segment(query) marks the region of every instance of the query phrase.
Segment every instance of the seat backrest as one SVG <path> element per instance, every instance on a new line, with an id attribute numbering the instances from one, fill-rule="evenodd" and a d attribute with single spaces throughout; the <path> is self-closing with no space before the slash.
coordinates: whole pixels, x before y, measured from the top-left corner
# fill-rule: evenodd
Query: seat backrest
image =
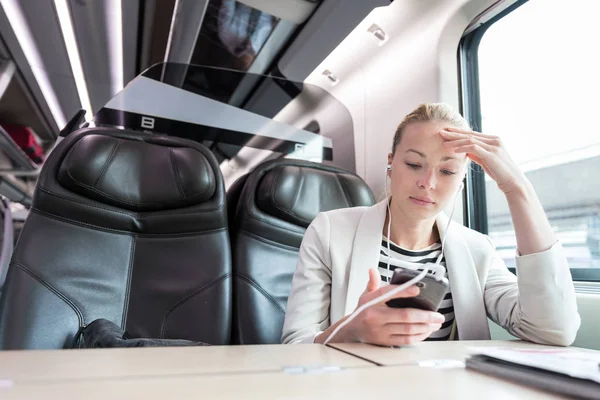
<path id="1" fill-rule="evenodd" d="M 31 209 L 14 252 L 0 305 L 0 349 L 61 348 L 70 346 L 79 329 L 99 318 L 110 320 L 127 331 L 131 337 L 185 339 L 215 344 L 228 344 L 231 328 L 231 260 L 223 179 L 213 154 L 201 144 L 182 139 L 107 128 L 86 128 L 68 135 L 51 153 L 40 174 Z"/>
<path id="2" fill-rule="evenodd" d="M 233 224 L 231 225 L 234 285 L 234 309 L 232 343 L 252 344 L 280 343 L 284 317 L 294 271 L 296 267 L 299 249 L 306 229 L 319 212 L 348 207 L 373 205 L 375 201 L 371 190 L 360 177 L 336 167 L 316 163 L 286 159 L 281 159 L 261 164 L 248 176 L 239 199 Z"/>

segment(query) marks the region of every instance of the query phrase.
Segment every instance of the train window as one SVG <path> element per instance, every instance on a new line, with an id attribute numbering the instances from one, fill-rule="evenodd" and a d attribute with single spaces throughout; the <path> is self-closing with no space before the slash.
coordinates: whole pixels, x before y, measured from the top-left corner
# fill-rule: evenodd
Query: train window
<path id="1" fill-rule="evenodd" d="M 553 228 L 566 251 L 574 278 L 578 280 L 600 280 L 600 180 L 596 174 L 600 169 L 600 135 L 596 119 L 600 86 L 600 60 L 595 49 L 600 27 L 596 20 L 600 7 L 600 1 L 574 0 L 568 3 L 560 0 L 530 0 L 520 1 L 464 38 L 461 52 L 465 94 L 463 107 L 477 130 L 500 136 L 514 159 L 534 186 Z M 472 202 L 479 213 L 478 229 L 489 234 L 509 267 L 514 267 L 516 241 L 507 203 L 494 181 L 477 172 L 471 176 L 475 188 Z"/>

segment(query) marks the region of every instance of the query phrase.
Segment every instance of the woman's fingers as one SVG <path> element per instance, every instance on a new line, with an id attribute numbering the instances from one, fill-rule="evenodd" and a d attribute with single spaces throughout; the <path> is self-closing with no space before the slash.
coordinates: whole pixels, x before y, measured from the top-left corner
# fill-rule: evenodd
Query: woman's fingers
<path id="1" fill-rule="evenodd" d="M 413 285 L 403 290 L 402 290 L 391 297 L 390 299 L 397 298 L 401 298 L 412 297 L 416 296 L 420 293 L 420 289 L 417 286 Z M 381 288 L 372 293 L 377 293 L 377 297 L 384 294 L 396 289 L 400 285 L 393 285 L 391 284 Z"/>
<path id="2" fill-rule="evenodd" d="M 480 158 L 481 159 L 485 159 L 489 154 L 489 152 L 479 144 L 468 144 L 466 145 L 462 145 L 455 148 L 454 149 L 455 153 L 464 153 L 473 154 Z"/>
<path id="3" fill-rule="evenodd" d="M 460 139 L 445 141 L 443 144 L 444 147 L 449 148 L 454 148 L 466 146 L 470 145 L 475 144 L 480 146 L 487 151 L 492 151 L 492 146 L 483 142 L 478 139 L 474 138 L 468 138 L 466 139 Z"/>
<path id="4" fill-rule="evenodd" d="M 467 153 L 467 157 L 474 162 L 482 167 L 485 171 L 485 172 L 489 174 L 485 167 L 485 164 L 481 158 L 473 154 L 471 154 Z"/>
<path id="5" fill-rule="evenodd" d="M 447 140 L 443 142 L 443 146 L 447 148 L 453 148 L 455 153 L 467 153 L 467 157 L 483 167 L 487 174 L 491 173 L 488 170 L 484 160 L 493 152 L 497 149 L 492 145 L 483 142 L 474 136 L 465 137 L 465 135 L 460 134 L 460 136 L 454 139 L 447 138 Z M 443 137 L 443 131 L 440 131 Z M 450 135 L 455 135 L 454 133 L 450 133 Z"/>
<path id="6" fill-rule="evenodd" d="M 480 145 L 476 144 L 470 144 L 457 147 L 454 149 L 455 153 L 466 153 L 467 157 L 482 167 L 485 172 L 493 179 L 496 180 L 495 176 L 488 166 L 488 162 L 486 160 L 489 156 L 491 154 Z"/>
<path id="7" fill-rule="evenodd" d="M 361 297 L 359 303 L 363 304 L 374 299 L 379 297 L 397 288 L 399 285 L 387 285 L 368 293 L 364 293 Z M 420 289 L 413 285 L 397 293 L 391 297 L 381 302 L 384 303 L 392 299 L 399 298 L 415 297 L 419 295 Z"/>
<path id="8" fill-rule="evenodd" d="M 438 331 L 441 327 L 442 323 L 422 323 L 408 324 L 396 323 L 394 324 L 389 324 L 385 325 L 383 331 L 389 335 L 420 335 L 426 333 L 430 333 Z"/>
<path id="9" fill-rule="evenodd" d="M 409 346 L 421 342 L 426 339 L 430 336 L 431 332 L 426 332 L 428 333 L 424 333 L 417 335 L 394 335 L 389 338 L 389 345 L 397 347 L 402 346 Z"/>
<path id="10" fill-rule="evenodd" d="M 379 273 L 376 268 L 371 268 L 369 271 L 369 280 L 366 288 L 364 292 L 365 293 L 369 293 L 374 291 L 378 289 L 381 285 L 381 278 Z"/>
<path id="11" fill-rule="evenodd" d="M 441 133 L 445 133 L 445 131 L 447 135 L 465 135 L 469 137 L 473 137 L 478 139 L 486 143 L 499 145 L 500 141 L 499 137 L 492 135 L 481 133 L 481 132 L 465 130 L 453 127 L 446 127 L 439 132 Z"/>
<path id="12" fill-rule="evenodd" d="M 367 342 L 387 346 L 406 345 L 422 341 L 432 333 L 440 329 L 442 325 L 445 321 L 445 317 L 439 313 L 425 310 L 410 308 L 393 308 L 382 305 L 377 305 L 367 308 L 361 315 L 356 327 L 359 331 L 358 337 Z"/>
<path id="13" fill-rule="evenodd" d="M 387 307 L 383 310 L 390 315 L 386 316 L 386 324 L 401 323 L 442 323 L 446 320 L 443 315 L 437 312 L 435 312 L 413 308 L 393 308 Z"/>

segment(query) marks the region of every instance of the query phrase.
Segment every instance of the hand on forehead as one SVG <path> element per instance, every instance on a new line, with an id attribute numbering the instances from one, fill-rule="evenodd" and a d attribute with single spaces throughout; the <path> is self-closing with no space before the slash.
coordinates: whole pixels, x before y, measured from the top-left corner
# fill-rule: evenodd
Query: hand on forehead
<path id="1" fill-rule="evenodd" d="M 441 121 L 432 121 L 428 122 L 414 122 L 409 124 L 405 129 L 403 133 L 402 138 L 396 149 L 396 154 L 400 154 L 408 152 L 418 153 L 430 162 L 437 162 L 443 159 L 446 161 L 450 158 L 463 162 L 467 159 L 465 154 L 456 154 L 454 151 L 443 146 L 445 140 L 439 135 L 440 130 L 448 127 L 448 123 Z"/>

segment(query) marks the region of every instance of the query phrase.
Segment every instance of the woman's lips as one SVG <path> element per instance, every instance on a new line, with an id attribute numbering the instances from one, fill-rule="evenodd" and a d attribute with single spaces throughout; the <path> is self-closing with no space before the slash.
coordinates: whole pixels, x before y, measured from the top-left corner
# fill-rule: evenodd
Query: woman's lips
<path id="1" fill-rule="evenodd" d="M 431 199 L 427 198 L 417 197 L 411 197 L 413 196 L 409 197 L 412 202 L 418 205 L 423 206 L 430 206 L 434 204 L 434 203 Z"/>

